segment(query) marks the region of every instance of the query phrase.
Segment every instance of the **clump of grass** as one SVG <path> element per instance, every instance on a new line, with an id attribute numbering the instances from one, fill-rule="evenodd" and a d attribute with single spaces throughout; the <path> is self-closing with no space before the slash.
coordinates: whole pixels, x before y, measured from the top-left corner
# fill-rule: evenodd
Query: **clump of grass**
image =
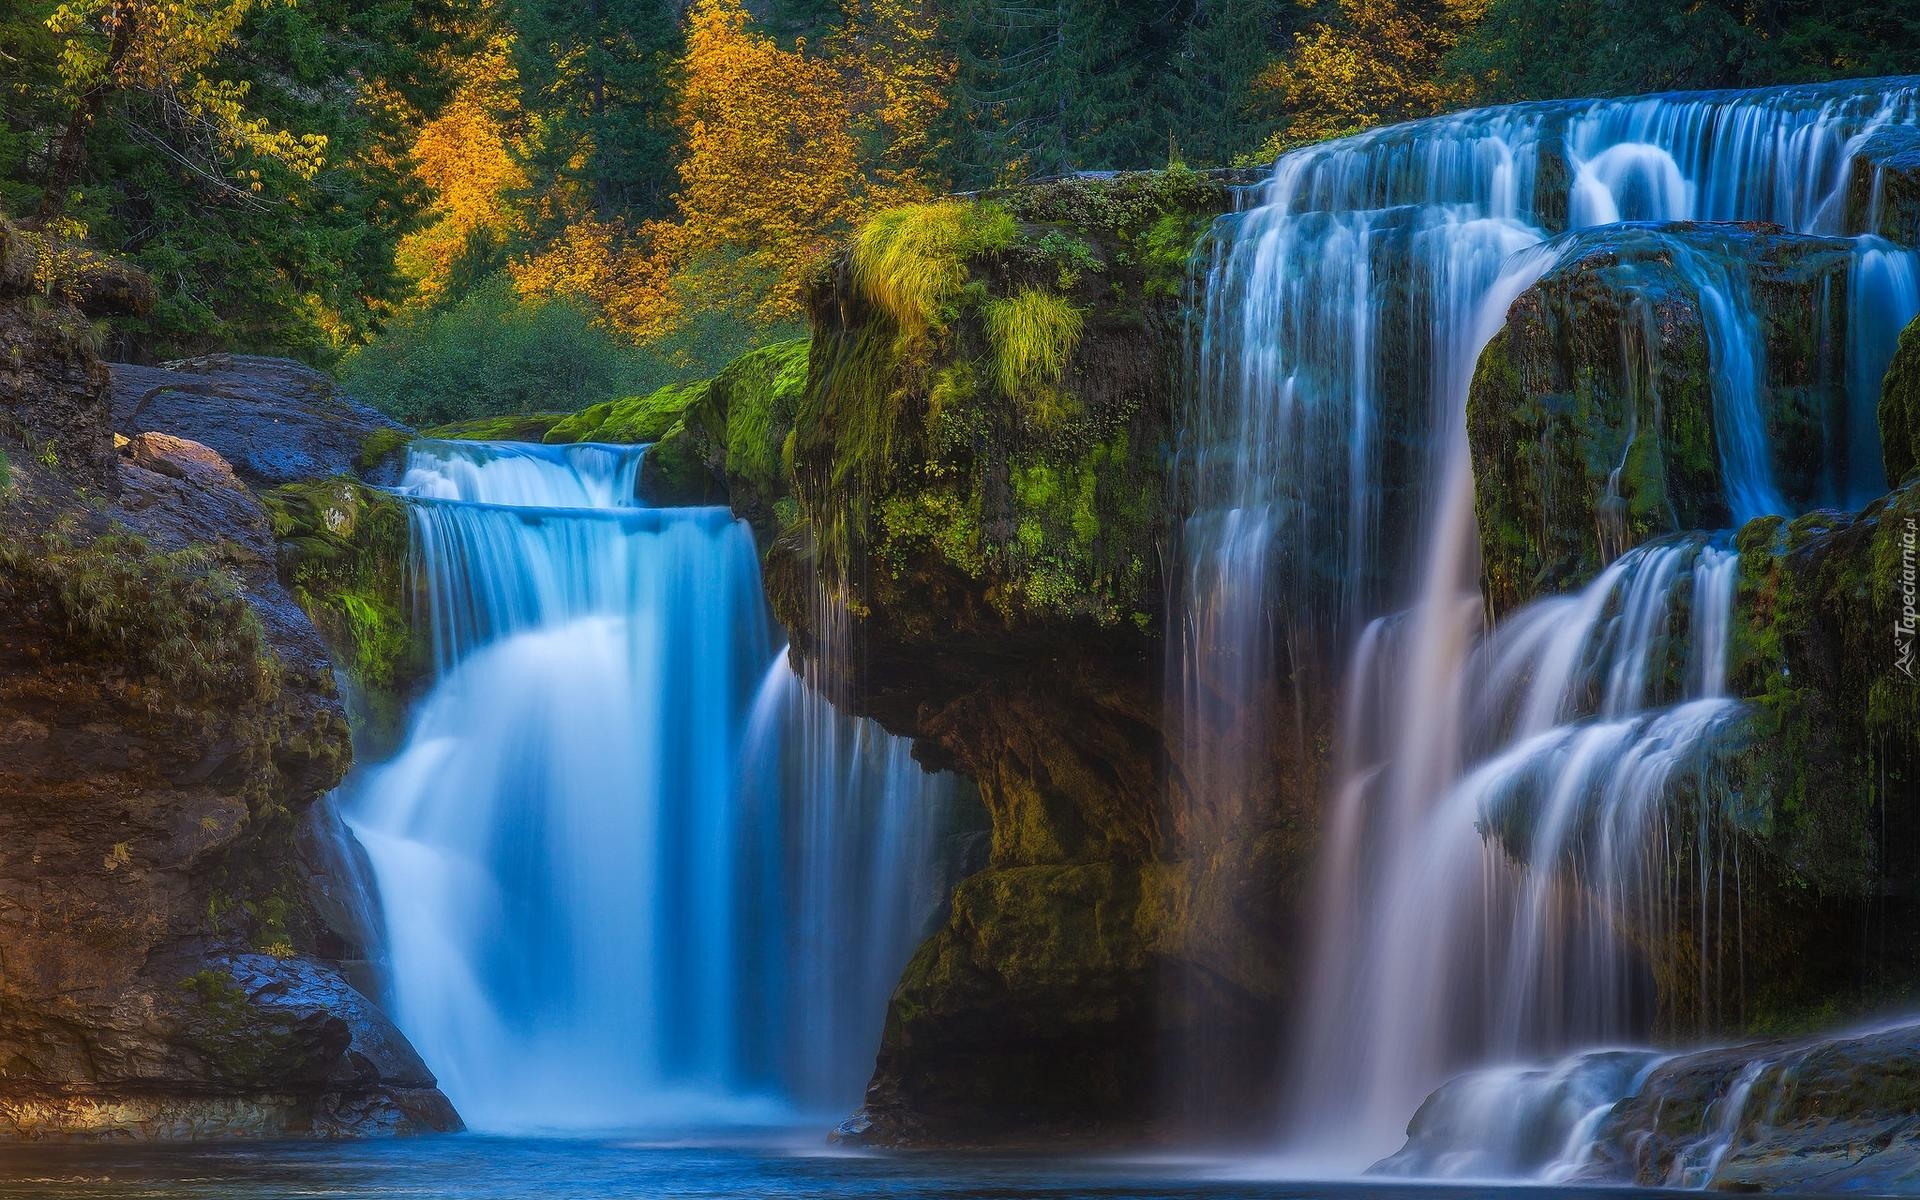
<path id="1" fill-rule="evenodd" d="M 1085 321 L 1080 311 L 1066 298 L 1044 290 L 1028 288 L 1006 299 L 987 301 L 983 314 L 993 357 L 993 372 L 996 383 L 1004 395 L 1025 402 L 1037 423 L 1051 428 L 1063 413 L 1064 402 L 1057 389 L 1067 361 L 1079 339 Z"/>
<path id="2" fill-rule="evenodd" d="M 968 280 L 967 262 L 977 255 L 1012 246 L 1019 232 L 1012 215 L 999 203 L 947 200 L 886 210 L 869 221 L 857 235 L 851 256 L 855 279 L 866 295 L 892 317 L 903 338 L 911 341 L 944 324 L 948 310 Z"/>

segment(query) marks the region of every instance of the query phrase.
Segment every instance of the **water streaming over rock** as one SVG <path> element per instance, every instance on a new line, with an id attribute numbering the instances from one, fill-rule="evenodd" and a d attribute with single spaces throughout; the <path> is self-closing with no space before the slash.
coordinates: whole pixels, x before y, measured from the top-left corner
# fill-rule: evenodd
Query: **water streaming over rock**
<path id="1" fill-rule="evenodd" d="M 403 484 L 440 672 L 400 753 L 355 786 L 349 819 L 373 862 L 382 901 L 397 1018 L 469 1123 L 482 1129 L 607 1128 L 739 1119 L 774 1120 L 798 1107 L 852 1105 L 871 1062 L 887 993 L 938 899 L 929 878 L 947 783 L 920 772 L 900 742 L 818 704 L 784 666 L 761 592 L 756 551 L 748 529 L 723 508 L 646 508 L 633 498 L 639 448 L 421 442 L 412 447 Z M 837 972 L 823 984 L 806 964 L 832 948 Z"/>
<path id="2" fill-rule="evenodd" d="M 1916 307 L 1913 249 L 1865 235 L 1880 222 L 1860 207 L 1859 148 L 1886 130 L 1920 124 L 1920 83 L 1893 81 L 1517 106 L 1442 117 L 1308 148 L 1282 158 L 1251 209 L 1222 220 L 1195 263 L 1204 311 L 1190 361 L 1192 396 L 1181 439 L 1181 484 L 1191 500 L 1173 590 L 1180 625 L 1169 674 L 1199 801 L 1232 811 L 1251 782 L 1222 748 L 1258 730 L 1285 737 L 1272 699 L 1290 686 L 1308 692 L 1347 662 L 1338 781 L 1324 833 L 1315 958 L 1291 1079 L 1291 1135 L 1359 1163 L 1392 1149 L 1408 1112 L 1449 1073 L 1492 1057 L 1550 1052 L 1645 1031 L 1646 988 L 1604 914 L 1660 892 L 1660 804 L 1738 707 L 1726 696 L 1725 655 L 1736 560 L 1721 541 L 1688 536 L 1623 553 L 1580 594 L 1540 601 L 1484 640 L 1464 408 L 1476 360 L 1513 300 L 1568 251 L 1564 231 L 1623 222 L 1771 222 L 1795 233 L 1853 237 L 1844 286 L 1847 437 L 1823 467 L 1832 494 L 1855 501 L 1885 486 L 1863 430 L 1896 332 Z M 1727 510 L 1737 519 L 1799 509 L 1824 497 L 1787 493 L 1760 406 L 1769 371 L 1754 288 L 1737 254 L 1713 252 L 1713 227 L 1648 227 L 1702 312 L 1713 375 L 1713 431 Z"/>

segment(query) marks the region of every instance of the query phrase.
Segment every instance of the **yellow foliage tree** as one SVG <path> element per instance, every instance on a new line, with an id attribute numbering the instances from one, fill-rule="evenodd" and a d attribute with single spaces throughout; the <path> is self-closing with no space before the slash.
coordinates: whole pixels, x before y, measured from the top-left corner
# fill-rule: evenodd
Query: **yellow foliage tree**
<path id="1" fill-rule="evenodd" d="M 935 133 L 955 67 L 937 48 L 937 25 L 925 0 L 848 0 L 845 23 L 819 55 L 802 42 L 787 50 L 755 27 L 740 0 L 697 0 L 688 17 L 676 115 L 684 153 L 678 167 L 677 222 L 648 221 L 634 228 L 578 205 L 561 235 L 511 268 L 523 294 L 575 294 L 598 306 L 617 327 L 645 341 L 673 332 L 691 309 L 739 310 L 745 296 L 756 320 L 770 325 L 799 315 L 805 280 L 838 240 L 875 210 L 928 198 L 941 186 L 931 166 L 939 151 Z"/>
<path id="2" fill-rule="evenodd" d="M 746 246 L 774 272 L 777 282 L 766 303 L 770 318 L 797 311 L 801 282 L 808 267 L 827 251 L 835 232 L 850 227 L 858 216 L 862 179 L 857 141 L 841 78 L 827 62 L 807 56 L 805 44 L 784 51 L 769 37 L 752 29 L 741 0 L 699 0 L 690 14 L 679 119 L 685 142 L 677 201 L 685 234 L 677 250 L 690 254 Z"/>
<path id="3" fill-rule="evenodd" d="M 1252 84 L 1256 109 L 1278 117 L 1281 127 L 1253 157 L 1268 159 L 1295 147 L 1389 123 L 1430 115 L 1471 102 L 1472 84 L 1449 75 L 1443 61 L 1484 14 L 1487 0 L 1337 0 L 1338 17 L 1300 31 L 1289 54 L 1270 65 Z"/>
<path id="4" fill-rule="evenodd" d="M 400 241 L 395 256 L 403 272 L 413 281 L 418 299 L 431 300 L 441 293 L 455 260 L 477 235 L 503 244 L 514 225 L 512 195 L 528 183 L 515 151 L 520 120 L 509 35 L 497 33 L 486 41 L 482 49 L 459 64 L 457 88 L 442 109 L 417 132 L 411 154 L 415 176 L 434 194 L 425 225 Z"/>
<path id="5" fill-rule="evenodd" d="M 863 141 L 877 148 L 869 172 L 868 213 L 896 205 L 921 202 L 944 190 L 945 180 L 936 177 L 937 163 L 946 146 L 935 132 L 947 106 L 959 64 L 938 45 L 939 23 L 931 5 L 922 0 L 848 0 L 846 22 L 829 47 L 830 59 L 844 68 L 844 90 L 855 108 L 854 120 Z"/>
<path id="6" fill-rule="evenodd" d="M 44 220 L 57 215 L 84 163 L 86 134 L 112 96 L 125 92 L 142 92 L 158 101 L 176 157 L 208 181 L 241 195 L 257 194 L 263 187 L 258 169 L 239 164 L 243 155 L 276 161 L 303 178 L 312 178 L 323 165 L 328 140 L 319 134 L 295 134 L 247 111 L 248 85 L 219 78 L 213 73 L 221 56 L 234 46 L 240 26 L 254 10 L 293 0 L 72 0 L 57 7 L 46 25 L 63 39 L 58 63 L 62 82 L 73 97 L 73 112 L 58 144 L 38 215 Z"/>

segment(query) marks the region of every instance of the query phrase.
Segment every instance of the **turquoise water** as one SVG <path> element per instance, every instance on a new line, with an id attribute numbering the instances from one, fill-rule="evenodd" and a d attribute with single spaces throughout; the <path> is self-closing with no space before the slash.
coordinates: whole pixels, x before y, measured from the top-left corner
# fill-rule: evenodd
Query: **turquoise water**
<path id="1" fill-rule="evenodd" d="M 847 1200 L 1077 1198 L 1276 1198 L 1280 1200 L 1448 1200 L 1497 1194 L 1506 1199 L 1626 1195 L 1621 1190 L 1430 1186 L 1385 1182 L 1302 1184 L 1233 1179 L 1246 1168 L 1214 1163 L 929 1154 L 845 1154 L 829 1152 L 808 1134 L 805 1141 L 668 1142 L 641 1140 L 509 1139 L 464 1135 L 419 1140 L 352 1143 L 250 1143 L 215 1146 L 11 1147 L 0 1153 L 0 1198 L 137 1200 L 280 1200 L 284 1198 L 416 1198 L 436 1200 L 625 1200 L 629 1198 L 768 1198 L 772 1200 Z"/>

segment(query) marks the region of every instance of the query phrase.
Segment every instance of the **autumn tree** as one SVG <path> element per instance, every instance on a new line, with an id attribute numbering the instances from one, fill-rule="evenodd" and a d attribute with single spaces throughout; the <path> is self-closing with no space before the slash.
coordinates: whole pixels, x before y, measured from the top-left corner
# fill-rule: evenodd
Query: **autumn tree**
<path id="1" fill-rule="evenodd" d="M 304 179 L 319 171 L 327 147 L 324 135 L 283 130 L 247 108 L 249 84 L 222 77 L 214 70 L 222 54 L 234 46 L 240 26 L 256 8 L 278 0 L 68 0 L 47 17 L 47 28 L 63 39 L 58 58 L 60 78 L 71 98 L 71 112 L 54 150 L 37 216 L 44 221 L 59 214 L 84 165 L 88 133 L 114 95 L 135 92 L 154 100 L 159 128 L 140 127 L 141 132 L 212 185 L 260 191 L 259 171 L 239 161 L 242 156 L 275 161 Z"/>
<path id="2" fill-rule="evenodd" d="M 1469 103 L 1474 95 L 1471 83 L 1448 73 L 1444 61 L 1484 13 L 1486 0 L 1337 0 L 1337 12 L 1295 35 L 1293 49 L 1261 74 L 1253 84 L 1257 106 L 1276 117 L 1280 125 L 1259 156 L 1270 158 L 1287 149 L 1380 125 L 1434 114 Z"/>
<path id="3" fill-rule="evenodd" d="M 421 226 L 401 239 L 396 250 L 397 263 L 414 285 L 414 299 L 430 303 L 478 280 L 462 277 L 487 274 L 486 267 L 500 265 L 518 222 L 512 199 L 529 181 L 519 157 L 524 121 L 511 53 L 512 35 L 497 26 L 483 31 L 469 51 L 450 65 L 455 89 L 436 114 L 420 126 L 409 150 L 413 173 L 432 195 Z M 478 271 L 467 261 L 475 258 L 484 262 Z"/>

